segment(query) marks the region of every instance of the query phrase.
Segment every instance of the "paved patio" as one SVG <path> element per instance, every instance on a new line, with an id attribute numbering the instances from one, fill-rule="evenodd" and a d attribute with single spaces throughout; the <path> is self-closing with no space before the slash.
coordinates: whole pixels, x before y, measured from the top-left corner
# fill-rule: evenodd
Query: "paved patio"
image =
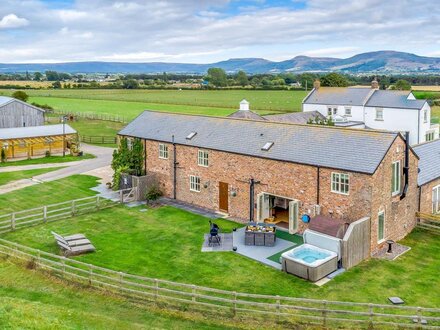
<path id="1" fill-rule="evenodd" d="M 248 246 L 244 244 L 245 240 L 245 227 L 243 227 L 234 232 L 233 233 L 233 239 L 234 247 L 237 247 L 237 253 L 247 257 L 258 261 L 262 263 L 275 268 L 281 270 L 281 264 L 267 259 L 271 256 L 287 249 L 297 246 L 298 245 L 294 243 L 277 237 L 275 243 L 274 247 L 258 246 Z"/>

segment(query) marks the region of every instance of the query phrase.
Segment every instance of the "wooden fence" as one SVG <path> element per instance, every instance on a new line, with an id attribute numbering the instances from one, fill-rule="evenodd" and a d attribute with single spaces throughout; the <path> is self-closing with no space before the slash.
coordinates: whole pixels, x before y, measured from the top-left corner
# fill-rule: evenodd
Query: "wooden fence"
<path id="1" fill-rule="evenodd" d="M 417 228 L 421 228 L 440 235 L 440 215 L 436 215 L 423 213 L 418 212 L 417 214 L 416 212 L 417 222 Z"/>
<path id="2" fill-rule="evenodd" d="M 128 119 L 123 116 L 119 115 L 113 115 L 104 113 L 82 112 L 75 112 L 63 110 L 54 110 L 52 113 L 56 115 L 62 115 L 83 118 L 83 119 L 96 120 L 109 121 L 113 122 L 128 123 Z"/>
<path id="3" fill-rule="evenodd" d="M 342 263 L 344 268 L 348 269 L 353 267 L 370 256 L 371 237 L 370 222 L 370 218 L 366 217 L 358 220 L 350 224 L 342 240 Z"/>
<path id="4" fill-rule="evenodd" d="M 85 143 L 94 144 L 116 144 L 117 142 L 117 137 L 115 136 L 94 136 L 80 135 L 80 141 Z"/>
<path id="5" fill-rule="evenodd" d="M 433 329 L 440 327 L 440 309 L 390 305 L 346 302 L 320 300 L 235 292 L 181 283 L 134 275 L 116 271 L 56 255 L 0 239 L 0 254 L 16 259 L 20 259 L 38 269 L 49 271 L 53 275 L 93 287 L 102 289 L 134 299 L 153 301 L 191 308 L 202 307 L 204 312 L 210 311 L 216 314 L 225 313 L 229 316 L 240 313 L 244 317 L 262 317 L 268 321 L 277 321 L 290 322 L 294 324 L 313 324 L 325 327 L 334 325 L 359 328 L 409 327 Z"/>
<path id="6" fill-rule="evenodd" d="M 115 199 L 111 199 L 103 198 L 99 195 L 77 199 L 73 200 L 39 207 L 20 211 L 2 215 L 0 215 L 0 234 L 35 225 L 64 219 L 68 217 L 84 214 L 115 206 L 120 203 L 130 202 L 134 200 L 136 195 L 135 192 L 136 188 L 131 188 L 129 189 L 125 189 L 115 192 Z"/>

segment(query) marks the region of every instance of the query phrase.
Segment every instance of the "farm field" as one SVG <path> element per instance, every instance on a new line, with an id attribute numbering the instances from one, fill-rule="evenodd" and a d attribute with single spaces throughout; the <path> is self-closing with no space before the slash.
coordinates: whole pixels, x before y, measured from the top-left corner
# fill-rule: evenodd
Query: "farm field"
<path id="1" fill-rule="evenodd" d="M 0 185 L 3 185 L 16 180 L 27 179 L 29 179 L 35 176 L 57 170 L 63 168 L 61 167 L 53 167 L 51 168 L 35 169 L 31 170 L 17 171 L 12 172 L 0 173 Z"/>
<path id="2" fill-rule="evenodd" d="M 412 86 L 412 89 L 415 91 L 433 91 L 440 92 L 440 86 Z"/>
<path id="3" fill-rule="evenodd" d="M 395 261 L 372 259 L 364 262 L 340 275 L 321 288 L 311 283 L 231 252 L 213 253 L 204 253 L 200 251 L 204 234 L 208 229 L 208 219 L 171 207 L 152 208 L 145 212 L 140 212 L 140 208 L 128 208 L 121 206 L 86 215 L 21 230 L 5 234 L 3 238 L 57 254 L 58 249 L 50 231 L 52 230 L 63 234 L 84 233 L 93 243 L 98 250 L 94 253 L 76 257 L 78 260 L 129 273 L 199 285 L 243 292 L 359 302 L 387 303 L 387 297 L 398 296 L 405 300 L 406 304 L 424 307 L 440 306 L 440 297 L 437 290 L 428 290 L 437 279 L 440 266 L 438 236 L 427 232 L 416 230 L 400 243 L 413 248 Z M 219 218 L 216 222 L 224 232 L 229 232 L 239 224 Z"/>
<path id="4" fill-rule="evenodd" d="M 0 86 L 6 86 L 10 85 L 19 86 L 30 88 L 47 88 L 51 86 L 53 82 L 45 81 L 34 81 L 30 80 L 26 81 L 16 80 L 1 80 L 0 82 Z"/>

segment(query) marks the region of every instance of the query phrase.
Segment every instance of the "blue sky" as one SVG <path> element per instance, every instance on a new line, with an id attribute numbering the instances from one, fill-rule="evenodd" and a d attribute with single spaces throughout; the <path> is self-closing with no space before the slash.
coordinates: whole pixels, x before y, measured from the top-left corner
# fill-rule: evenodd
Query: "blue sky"
<path id="1" fill-rule="evenodd" d="M 54 62 L 98 60 L 109 61 L 147 62 L 151 61 L 207 63 L 238 57 L 260 57 L 276 61 L 289 59 L 299 55 L 330 57 L 347 57 L 363 52 L 382 50 L 405 51 L 427 56 L 440 56 L 440 7 L 437 1 L 407 0 L 392 1 L 376 0 L 285 0 L 79 0 L 2 0 L 0 11 L 0 62 Z"/>

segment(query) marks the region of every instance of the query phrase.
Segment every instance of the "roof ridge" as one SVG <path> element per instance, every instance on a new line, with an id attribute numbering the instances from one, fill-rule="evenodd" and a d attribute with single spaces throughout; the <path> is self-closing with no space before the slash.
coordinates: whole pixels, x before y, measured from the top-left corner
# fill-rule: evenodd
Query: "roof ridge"
<path id="1" fill-rule="evenodd" d="M 378 135 L 386 134 L 393 135 L 397 135 L 400 133 L 393 131 L 374 129 L 364 129 L 345 127 L 330 126 L 324 125 L 306 124 L 283 122 L 264 121 L 245 118 L 238 118 L 228 117 L 214 116 L 195 114 L 179 113 L 167 111 L 153 110 L 145 110 L 142 112 L 149 112 L 163 114 L 167 114 L 179 116 L 201 117 L 208 118 L 212 118 L 222 120 L 232 120 L 244 122 L 262 123 L 266 125 L 287 126 L 296 126 L 312 128 L 321 129 L 333 129 L 353 132 L 360 135 L 365 135 L 362 133 L 374 133 Z"/>

